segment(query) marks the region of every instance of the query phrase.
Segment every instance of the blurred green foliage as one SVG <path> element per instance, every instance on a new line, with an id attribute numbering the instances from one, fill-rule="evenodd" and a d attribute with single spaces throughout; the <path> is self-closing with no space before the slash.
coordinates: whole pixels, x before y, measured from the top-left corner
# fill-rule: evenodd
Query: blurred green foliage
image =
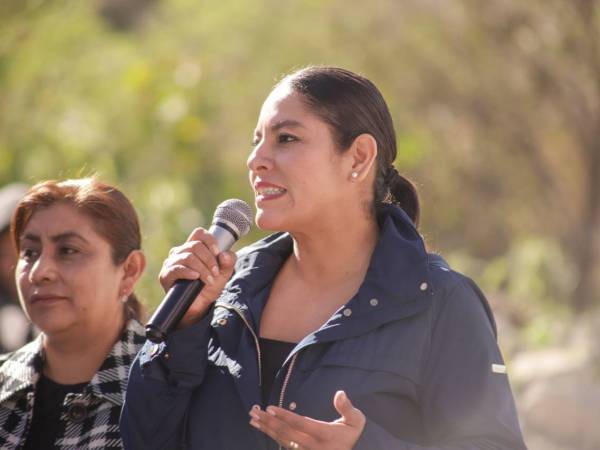
<path id="1" fill-rule="evenodd" d="M 473 0 L 375 0 L 371 2 L 332 0 L 295 2 L 224 0 L 217 3 L 190 0 L 50 1 L 5 0 L 0 8 L 0 184 L 16 180 L 32 183 L 49 178 L 79 177 L 94 173 L 122 187 L 137 206 L 142 222 L 149 266 L 140 290 L 151 306 L 163 296 L 155 280 L 167 249 L 184 239 L 195 225 L 207 225 L 215 206 L 225 198 L 236 197 L 251 201 L 245 163 L 258 110 L 269 89 L 286 72 L 310 64 L 340 65 L 364 74 L 381 87 L 396 121 L 399 149 L 396 165 L 416 181 L 424 200 L 423 232 L 430 245 L 472 273 L 487 290 L 506 295 L 522 317 L 532 318 L 538 310 L 563 304 L 583 309 L 597 304 L 598 238 L 600 200 L 593 194 L 600 184 L 600 158 L 596 158 L 600 92 L 597 38 L 598 2 L 551 0 L 477 2 Z M 261 235 L 255 230 L 245 243 Z"/>

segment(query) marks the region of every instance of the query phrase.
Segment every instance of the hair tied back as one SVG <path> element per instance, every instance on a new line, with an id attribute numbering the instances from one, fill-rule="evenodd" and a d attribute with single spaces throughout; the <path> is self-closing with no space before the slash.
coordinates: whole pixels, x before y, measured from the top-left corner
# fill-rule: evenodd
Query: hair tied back
<path id="1" fill-rule="evenodd" d="M 384 177 L 384 183 L 388 190 L 391 202 L 400 206 L 407 214 L 415 225 L 418 226 L 420 211 L 420 204 L 415 185 L 408 179 L 399 173 L 394 165 L 390 165 L 386 171 Z"/>
<path id="2" fill-rule="evenodd" d="M 394 165 L 390 165 L 387 169 L 385 174 L 384 177 L 384 182 L 386 186 L 391 186 L 397 178 L 401 177 L 401 176 Z"/>

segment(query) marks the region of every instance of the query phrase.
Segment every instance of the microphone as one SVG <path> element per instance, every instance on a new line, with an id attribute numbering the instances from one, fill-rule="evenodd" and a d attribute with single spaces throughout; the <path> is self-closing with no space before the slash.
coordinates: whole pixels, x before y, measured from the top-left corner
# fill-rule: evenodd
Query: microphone
<path id="1" fill-rule="evenodd" d="M 148 322 L 145 327 L 147 339 L 155 343 L 161 343 L 179 322 L 204 286 L 200 279 L 194 280 L 177 280 L 169 290 L 161 303 Z M 230 199 L 223 202 L 216 208 L 209 232 L 216 240 L 218 248 L 222 252 L 230 249 L 235 242 L 242 236 L 248 233 L 253 217 L 252 210 L 246 202 L 238 199 Z"/>

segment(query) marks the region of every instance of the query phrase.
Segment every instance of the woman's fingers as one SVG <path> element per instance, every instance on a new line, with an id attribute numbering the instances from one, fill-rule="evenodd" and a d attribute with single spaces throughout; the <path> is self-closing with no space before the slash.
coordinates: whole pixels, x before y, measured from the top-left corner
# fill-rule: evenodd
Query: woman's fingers
<path id="1" fill-rule="evenodd" d="M 223 266 L 219 271 L 219 276 L 214 277 L 211 275 L 212 283 L 206 283 L 180 322 L 180 327 L 185 327 L 194 323 L 202 318 L 210 307 L 220 295 L 224 287 L 232 275 L 234 266 L 236 261 L 236 255 L 232 252 L 225 252 L 219 256 L 219 261 L 223 261 Z M 192 279 L 203 278 L 197 276 Z"/>
<path id="2" fill-rule="evenodd" d="M 318 449 L 318 439 L 314 436 L 300 430 L 307 429 L 302 422 L 306 420 L 313 420 L 295 414 L 290 412 L 289 414 L 296 416 L 293 421 L 297 427 L 296 429 L 289 420 L 289 416 L 285 419 L 281 416 L 273 415 L 273 411 L 270 406 L 267 412 L 263 411 L 256 407 L 250 411 L 251 420 L 250 424 L 263 432 L 279 443 L 282 446 L 287 449 L 308 450 Z"/>
<path id="3" fill-rule="evenodd" d="M 166 292 L 170 288 L 177 279 L 192 280 L 200 278 L 201 273 L 197 270 L 192 269 L 184 265 L 172 264 L 164 265 L 160 273 L 160 281 L 163 288 Z"/>
<path id="4" fill-rule="evenodd" d="M 324 426 L 328 426 L 327 422 L 320 421 L 294 413 L 283 408 L 272 406 L 268 406 L 266 412 L 268 416 L 276 418 L 293 428 L 304 433 L 312 435 L 316 437 L 323 437 L 321 436 L 325 431 Z"/>
<path id="5" fill-rule="evenodd" d="M 235 253 L 231 251 L 226 251 L 219 254 L 218 259 L 219 266 L 221 270 L 226 271 L 233 270 L 237 257 Z"/>
<path id="6" fill-rule="evenodd" d="M 256 405 L 249 413 L 251 417 L 250 424 L 265 433 L 285 447 L 301 450 L 348 450 L 352 449 L 363 431 L 366 421 L 364 414 L 358 409 L 353 406 L 349 399 L 343 391 L 338 391 L 335 395 L 333 401 L 336 409 L 342 417 L 332 422 L 325 422 L 302 416 L 282 408 L 271 406 L 267 407 L 267 412 L 263 411 Z"/>
<path id="7" fill-rule="evenodd" d="M 212 303 L 218 298 L 233 272 L 236 259 L 235 252 L 222 252 L 218 249 L 216 239 L 205 230 L 197 227 L 190 235 L 187 241 L 181 245 L 171 249 L 167 258 L 164 262 L 159 277 L 160 282 L 165 292 L 169 290 L 177 280 L 201 280 L 204 286 L 180 323 L 181 327 L 193 323 L 203 316 Z"/>
<path id="8" fill-rule="evenodd" d="M 198 279 L 202 280 L 206 284 L 210 284 L 214 281 L 212 272 L 197 256 L 191 253 L 185 253 L 181 254 L 175 254 L 171 256 L 165 261 L 161 270 L 160 278 L 161 284 L 166 292 L 173 285 L 176 280 L 181 279 L 191 280 Z"/>
<path id="9" fill-rule="evenodd" d="M 202 241 L 190 241 L 183 245 L 179 251 L 171 255 L 169 259 L 184 261 L 189 264 L 189 267 L 193 269 L 198 269 L 206 268 L 211 275 L 215 277 L 219 275 L 219 264 L 217 260 L 217 255 L 214 255 L 210 249 Z"/>
<path id="10" fill-rule="evenodd" d="M 216 239 L 205 229 L 200 227 L 193 230 L 186 241 L 186 242 L 195 241 L 199 241 L 204 242 L 207 247 L 211 249 L 211 250 L 214 255 L 218 255 L 220 251 L 218 247 Z"/>
<path id="11" fill-rule="evenodd" d="M 219 265 L 217 261 L 217 256 L 220 252 L 216 244 L 216 239 L 205 230 L 201 228 L 196 228 L 190 235 L 188 239 L 185 243 L 170 250 L 169 255 L 165 261 L 159 277 L 162 286 L 167 291 L 177 279 L 200 279 L 206 284 L 213 284 L 214 278 L 220 275 Z M 182 266 L 198 273 L 197 277 L 189 278 L 191 272 L 181 270 Z"/>
<path id="12" fill-rule="evenodd" d="M 355 408 L 344 391 L 337 391 L 334 397 L 333 403 L 335 408 L 341 417 L 339 420 L 352 427 L 362 429 L 366 421 L 364 414 L 359 409 Z"/>

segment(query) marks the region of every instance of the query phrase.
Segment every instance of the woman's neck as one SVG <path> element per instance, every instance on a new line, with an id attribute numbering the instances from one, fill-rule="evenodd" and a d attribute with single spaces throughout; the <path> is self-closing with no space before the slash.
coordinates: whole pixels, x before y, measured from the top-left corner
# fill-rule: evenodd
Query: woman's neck
<path id="1" fill-rule="evenodd" d="M 291 262 L 297 275 L 306 282 L 314 286 L 325 285 L 338 282 L 353 276 L 363 277 L 367 269 L 378 238 L 378 226 L 375 220 L 367 219 L 345 222 L 337 221 L 330 226 L 324 225 L 310 233 L 292 233 L 294 240 L 294 248 Z"/>
<path id="2" fill-rule="evenodd" d="M 43 345 L 45 360 L 43 372 L 47 377 L 60 384 L 73 384 L 89 382 L 98 370 L 123 331 L 123 318 L 100 330 L 80 330 L 61 333 L 54 335 L 44 335 Z"/>

